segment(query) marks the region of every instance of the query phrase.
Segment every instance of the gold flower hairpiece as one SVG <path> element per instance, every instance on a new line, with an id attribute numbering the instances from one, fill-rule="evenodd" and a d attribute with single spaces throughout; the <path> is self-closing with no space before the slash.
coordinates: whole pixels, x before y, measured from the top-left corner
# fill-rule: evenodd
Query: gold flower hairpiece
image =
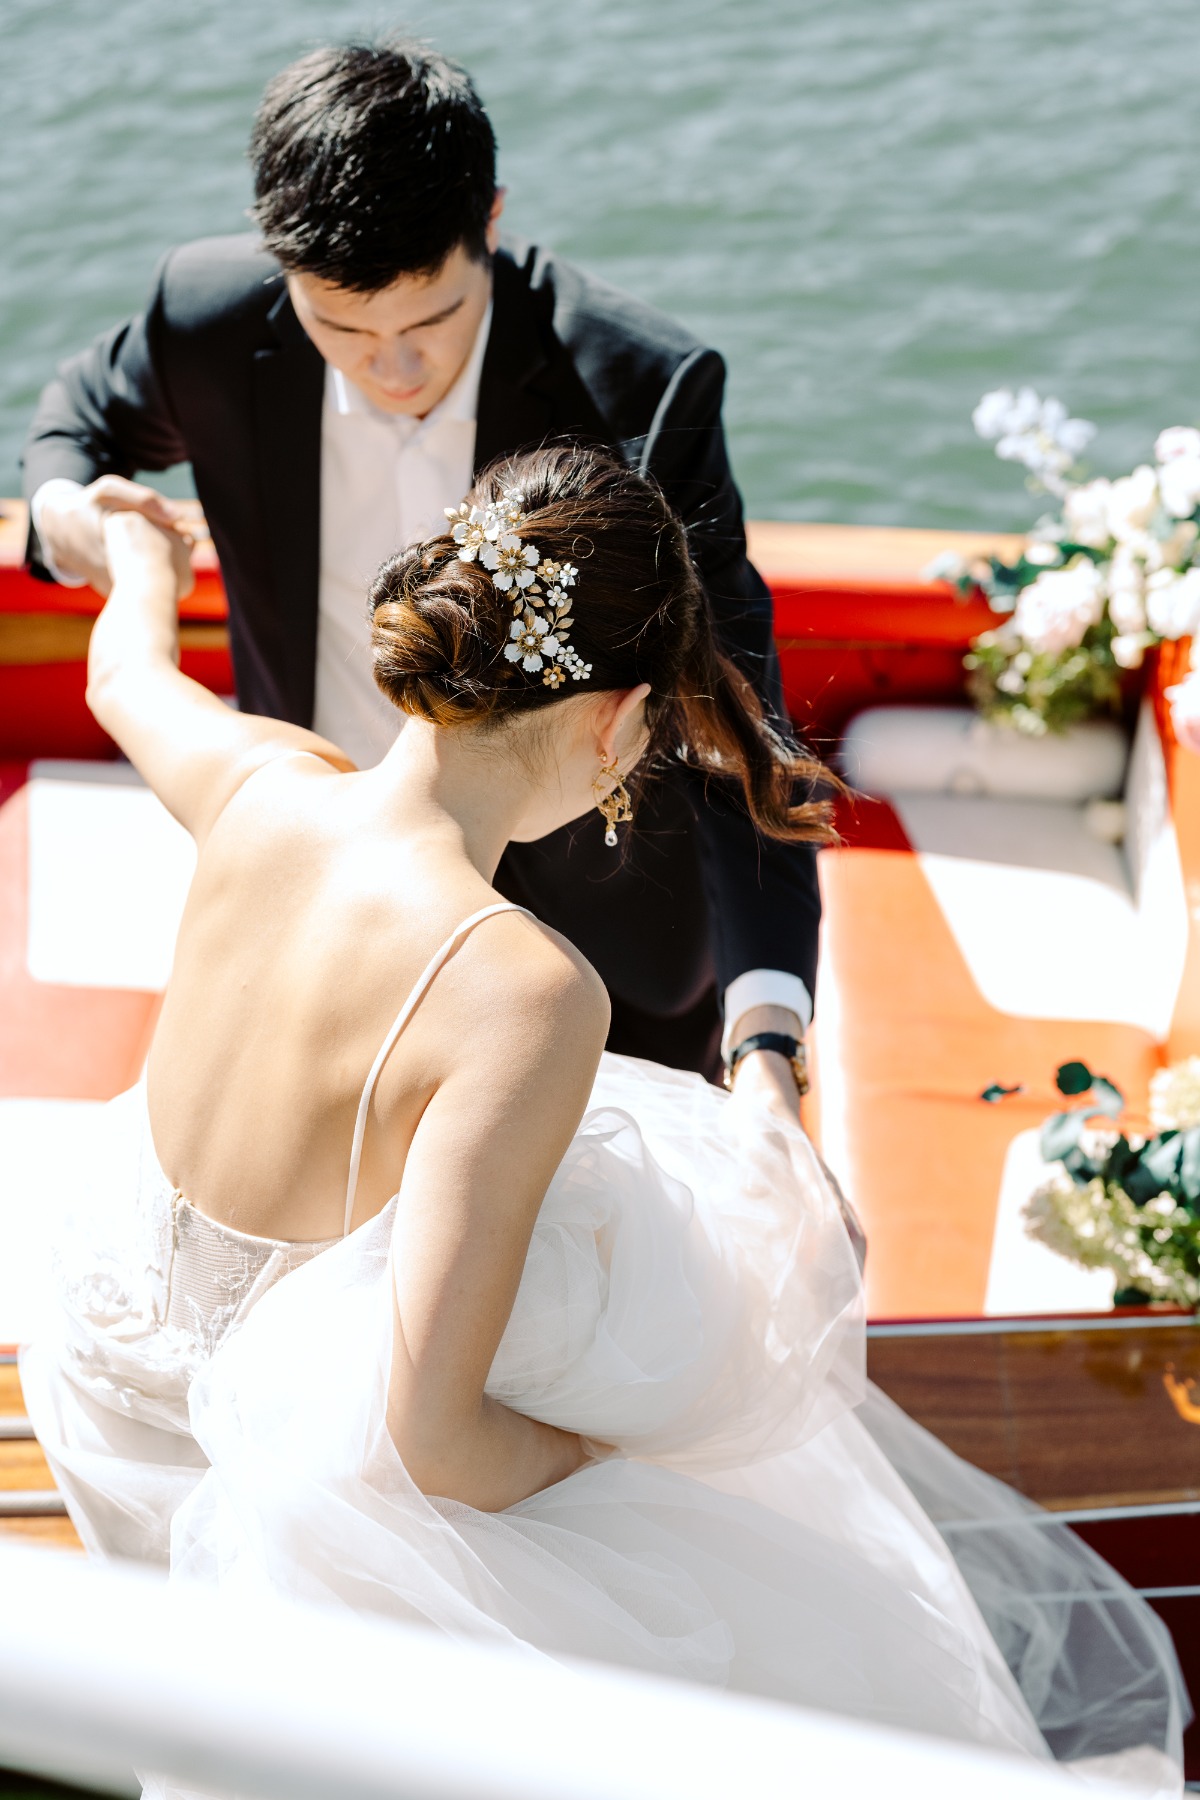
<path id="1" fill-rule="evenodd" d="M 514 614 L 504 652 L 505 659 L 531 674 L 542 673 L 542 684 L 557 689 L 569 676 L 576 681 L 589 679 L 593 671 L 563 634 L 574 624 L 568 590 L 575 586 L 579 571 L 573 564 L 542 558 L 536 546 L 520 537 L 519 528 L 527 522 L 523 510 L 524 498 L 518 490 L 506 490 L 500 499 L 482 508 L 463 503 L 455 509 L 445 508 L 460 561 L 477 561 L 487 570 L 495 587 L 512 598 Z"/>

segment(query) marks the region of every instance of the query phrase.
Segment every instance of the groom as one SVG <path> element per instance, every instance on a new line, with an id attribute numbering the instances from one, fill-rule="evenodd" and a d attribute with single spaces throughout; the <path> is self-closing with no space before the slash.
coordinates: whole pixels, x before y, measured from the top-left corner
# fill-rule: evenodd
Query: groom
<path id="1" fill-rule="evenodd" d="M 106 508 L 135 508 L 168 525 L 177 510 L 131 477 L 189 461 L 224 574 L 240 706 L 315 727 L 366 766 L 382 757 L 398 730 L 395 712 L 373 687 L 366 645 L 364 591 L 375 566 L 396 547 L 433 533 L 493 457 L 560 437 L 601 442 L 656 479 L 685 521 L 723 643 L 777 714 L 783 707 L 769 592 L 747 560 L 740 499 L 729 470 L 721 419 L 724 364 L 676 324 L 537 247 L 499 240 L 494 133 L 468 77 L 445 58 L 407 41 L 315 50 L 267 86 L 251 138 L 257 233 L 187 244 L 164 258 L 145 310 L 63 365 L 42 396 L 25 449 L 25 487 L 32 504 L 29 562 L 47 578 L 106 586 L 101 524 Z M 611 1049 L 709 1073 L 736 1057 L 738 1082 L 795 1107 L 799 1079 L 787 1043 L 804 1038 L 815 977 L 819 904 L 813 851 L 761 840 L 732 795 L 677 768 L 653 786 L 623 857 L 606 848 L 596 819 L 507 851 L 497 885 L 572 939 L 603 975 L 612 999 Z M 764 1032 L 769 1044 L 735 1055 Z"/>

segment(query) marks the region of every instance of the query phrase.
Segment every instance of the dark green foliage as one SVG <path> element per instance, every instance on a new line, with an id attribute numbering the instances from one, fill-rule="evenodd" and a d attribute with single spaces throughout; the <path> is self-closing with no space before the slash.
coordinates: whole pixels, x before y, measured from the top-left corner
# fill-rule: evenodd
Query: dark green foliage
<path id="1" fill-rule="evenodd" d="M 1086 1092 L 1092 1085 L 1093 1077 L 1086 1064 L 1079 1061 L 1069 1061 L 1059 1066 L 1056 1072 L 1056 1086 L 1061 1093 L 1068 1096 L 1077 1096 Z"/>
<path id="2" fill-rule="evenodd" d="M 1056 1085 L 1065 1096 L 1083 1098 L 1083 1106 L 1051 1115 L 1043 1124 L 1040 1147 L 1045 1161 L 1062 1163 L 1079 1187 L 1097 1179 L 1123 1189 L 1138 1207 L 1165 1195 L 1200 1220 L 1200 1127 L 1163 1130 L 1146 1140 L 1131 1143 L 1128 1136 L 1097 1128 L 1099 1114 L 1111 1119 L 1119 1115 L 1124 1103 L 1122 1093 L 1108 1078 L 1094 1075 L 1083 1062 L 1073 1061 L 1062 1064 L 1056 1073 Z"/>

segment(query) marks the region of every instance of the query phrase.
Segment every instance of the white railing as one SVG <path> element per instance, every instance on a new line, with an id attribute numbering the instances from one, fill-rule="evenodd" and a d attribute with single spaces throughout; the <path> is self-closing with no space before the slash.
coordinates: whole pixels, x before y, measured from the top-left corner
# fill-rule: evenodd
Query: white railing
<path id="1" fill-rule="evenodd" d="M 0 1548 L 0 1762 L 128 1794 L 132 1767 L 157 1769 L 183 1784 L 263 1800 L 773 1800 L 786 1795 L 809 1799 L 1064 1800 L 1079 1787 L 1056 1772 L 955 1746 L 786 1707 L 582 1664 L 566 1666 L 524 1653 L 456 1643 L 429 1630 L 286 1604 L 270 1596 L 228 1598 L 167 1583 L 133 1568 L 96 1567 L 68 1554 L 4 1546 Z"/>

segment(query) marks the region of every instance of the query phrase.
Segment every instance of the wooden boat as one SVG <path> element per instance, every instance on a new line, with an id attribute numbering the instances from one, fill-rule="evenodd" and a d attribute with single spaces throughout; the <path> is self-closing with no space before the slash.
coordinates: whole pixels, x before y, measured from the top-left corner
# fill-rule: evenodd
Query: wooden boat
<path id="1" fill-rule="evenodd" d="M 1020 1229 L 1020 1204 L 1037 1173 L 1033 1131 L 1056 1104 L 1053 1070 L 1075 1058 L 1111 1076 L 1139 1110 L 1154 1070 L 1200 1049 L 1200 761 L 1174 743 L 1163 692 L 1184 666 L 1186 645 L 1165 646 L 1129 693 L 1126 849 L 1095 837 L 1088 794 L 994 779 L 972 744 L 946 762 L 944 725 L 962 705 L 962 651 L 992 615 L 920 573 L 937 551 L 1015 551 L 1017 540 L 967 534 L 761 523 L 751 527 L 751 552 L 773 589 L 786 691 L 793 716 L 820 746 L 870 753 L 875 728 L 891 747 L 876 795 L 845 808 L 842 845 L 821 855 L 826 914 L 810 1125 L 862 1214 L 868 1233 L 869 1364 L 874 1378 L 952 1447 L 1062 1515 L 1141 1589 L 1170 1625 L 1196 1692 L 1200 1689 L 1200 1337 L 1192 1315 L 1111 1307 L 1111 1289 L 1031 1244 Z M 96 596 L 38 585 L 21 568 L 24 510 L 4 501 L 0 521 L 0 1171 L 0 1531 L 67 1543 L 73 1536 L 22 1419 L 10 1341 L 19 1335 L 22 1286 L 39 1253 L 19 1191 L 35 1142 L 66 1141 L 88 1110 L 137 1078 L 150 1039 L 189 866 L 186 848 L 149 796 L 132 784 L 84 706 L 84 657 Z M 232 688 L 219 571 L 201 553 L 196 591 L 183 609 L 184 666 L 219 693 Z M 1022 1090 L 995 1106 L 980 1097 L 992 1082 Z M 1191 1736 L 1188 1773 L 1200 1775 L 1200 1734 Z"/>

